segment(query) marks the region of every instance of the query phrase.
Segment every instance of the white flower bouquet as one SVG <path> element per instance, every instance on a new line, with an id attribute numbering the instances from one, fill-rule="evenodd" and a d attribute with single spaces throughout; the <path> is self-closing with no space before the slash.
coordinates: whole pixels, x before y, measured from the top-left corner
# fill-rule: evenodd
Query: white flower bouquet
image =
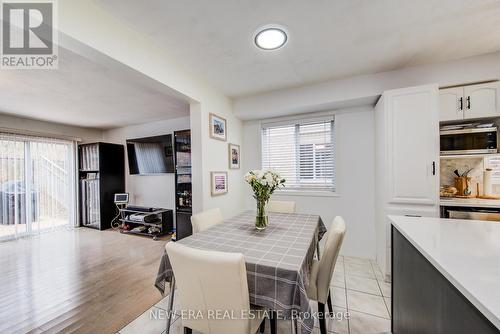
<path id="1" fill-rule="evenodd" d="M 245 181 L 250 184 L 254 193 L 253 197 L 257 200 L 257 205 L 256 228 L 259 229 L 263 229 L 267 228 L 268 218 L 265 212 L 265 205 L 269 200 L 274 191 L 285 186 L 286 180 L 282 178 L 278 173 L 271 170 L 252 170 L 244 175 Z"/>

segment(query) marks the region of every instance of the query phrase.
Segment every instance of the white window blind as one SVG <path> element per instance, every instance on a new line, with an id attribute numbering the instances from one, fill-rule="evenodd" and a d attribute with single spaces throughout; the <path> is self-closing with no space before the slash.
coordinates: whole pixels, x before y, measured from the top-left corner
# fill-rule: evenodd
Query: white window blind
<path id="1" fill-rule="evenodd" d="M 286 189 L 297 190 L 310 190 L 335 191 L 334 138 L 334 120 L 332 118 L 312 121 L 299 121 L 283 124 L 274 124 L 264 125 L 262 131 L 262 168 L 275 170 L 280 173 L 282 177 L 286 179 Z"/>

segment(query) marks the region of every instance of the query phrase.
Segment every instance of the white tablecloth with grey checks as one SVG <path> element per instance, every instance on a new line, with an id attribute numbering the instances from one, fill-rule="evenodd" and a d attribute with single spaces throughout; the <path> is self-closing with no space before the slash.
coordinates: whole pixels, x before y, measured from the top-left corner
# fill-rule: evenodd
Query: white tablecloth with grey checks
<path id="1" fill-rule="evenodd" d="M 268 228 L 262 231 L 255 230 L 255 211 L 247 211 L 222 223 L 176 242 L 198 249 L 228 252 L 238 252 L 244 254 L 246 264 L 250 303 L 259 306 L 280 312 L 283 317 L 289 318 L 294 310 L 303 316 L 297 319 L 303 333 L 310 333 L 313 328 L 314 321 L 306 291 L 309 282 L 310 270 L 317 243 L 327 230 L 319 215 L 301 214 L 268 213 L 269 221 Z M 172 269 L 166 253 L 163 254 L 155 285 L 164 294 L 165 282 L 169 282 L 172 275 Z"/>

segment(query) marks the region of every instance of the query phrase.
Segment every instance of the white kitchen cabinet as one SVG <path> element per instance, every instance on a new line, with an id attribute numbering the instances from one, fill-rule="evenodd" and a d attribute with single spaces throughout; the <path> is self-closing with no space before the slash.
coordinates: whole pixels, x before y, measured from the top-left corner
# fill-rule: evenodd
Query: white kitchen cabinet
<path id="1" fill-rule="evenodd" d="M 429 85 L 388 91 L 384 93 L 383 98 L 388 102 L 385 107 L 386 121 L 386 131 L 385 135 L 388 146 L 386 150 L 386 161 L 385 168 L 387 173 L 386 177 L 388 181 L 388 203 L 436 205 L 437 201 L 437 164 L 439 160 L 439 125 L 437 105 L 438 97 L 438 91 L 437 86 Z"/>
<path id="2" fill-rule="evenodd" d="M 492 117 L 500 117 L 500 82 L 492 82 L 486 83 L 441 89 L 439 93 L 439 121 L 452 121 L 468 119 L 474 119 Z"/>
<path id="3" fill-rule="evenodd" d="M 500 117 L 500 108 L 499 104 L 500 92 L 500 82 L 489 83 L 466 86 L 464 88 L 464 119 L 470 119 L 486 117 Z"/>
<path id="4" fill-rule="evenodd" d="M 439 92 L 437 84 L 385 91 L 375 107 L 376 149 L 376 222 L 377 246 L 377 260 L 384 274 L 389 276 L 391 271 L 390 264 L 390 225 L 387 215 L 403 215 L 438 216 L 439 190 L 438 174 L 439 168 Z"/>
<path id="5" fill-rule="evenodd" d="M 439 121 L 449 121 L 463 119 L 464 115 L 463 104 L 464 106 L 464 91 L 463 87 L 453 87 L 451 88 L 441 89 L 439 92 L 439 98 L 440 102 L 439 107 Z"/>

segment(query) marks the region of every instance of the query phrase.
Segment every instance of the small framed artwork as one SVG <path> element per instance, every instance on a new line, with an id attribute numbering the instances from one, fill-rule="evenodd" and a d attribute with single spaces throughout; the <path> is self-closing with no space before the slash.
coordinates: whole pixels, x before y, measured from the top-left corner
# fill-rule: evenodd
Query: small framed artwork
<path id="1" fill-rule="evenodd" d="M 227 193 L 228 191 L 228 176 L 227 172 L 211 172 L 211 195 L 214 196 L 222 195 Z"/>
<path id="2" fill-rule="evenodd" d="M 232 169 L 239 169 L 240 167 L 240 146 L 235 144 L 228 144 L 229 150 L 228 154 L 229 156 L 229 168 Z"/>
<path id="3" fill-rule="evenodd" d="M 227 139 L 227 126 L 226 119 L 225 119 L 214 114 L 210 113 L 209 116 L 209 122 L 210 130 L 209 128 L 210 137 L 217 140 L 226 141 Z"/>

